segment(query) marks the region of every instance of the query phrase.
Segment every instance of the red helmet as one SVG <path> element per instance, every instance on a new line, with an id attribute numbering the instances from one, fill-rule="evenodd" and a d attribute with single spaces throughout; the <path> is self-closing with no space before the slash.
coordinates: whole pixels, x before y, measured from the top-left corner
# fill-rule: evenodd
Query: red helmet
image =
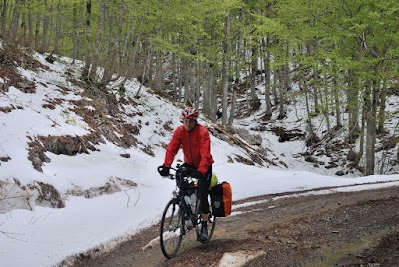
<path id="1" fill-rule="evenodd" d="M 198 115 L 199 115 L 198 111 L 194 108 L 190 107 L 186 108 L 182 113 L 182 119 L 196 119 L 194 120 L 198 119 Z"/>

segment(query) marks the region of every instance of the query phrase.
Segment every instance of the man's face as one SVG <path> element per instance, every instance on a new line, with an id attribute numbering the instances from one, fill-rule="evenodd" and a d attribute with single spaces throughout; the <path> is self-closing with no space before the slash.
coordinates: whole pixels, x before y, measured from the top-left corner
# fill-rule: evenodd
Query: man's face
<path id="1" fill-rule="evenodd" d="M 196 125 L 196 120 L 192 119 L 183 119 L 183 125 L 186 130 L 190 132 Z"/>

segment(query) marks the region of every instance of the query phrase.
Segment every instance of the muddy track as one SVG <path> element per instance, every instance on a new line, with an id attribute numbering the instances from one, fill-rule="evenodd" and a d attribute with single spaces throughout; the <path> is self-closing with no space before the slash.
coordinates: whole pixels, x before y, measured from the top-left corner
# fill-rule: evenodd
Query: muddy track
<path id="1" fill-rule="evenodd" d="M 146 229 L 111 251 L 93 256 L 81 255 L 76 259 L 74 267 L 124 266 L 271 266 L 399 266 L 399 187 L 388 187 L 388 188 L 346 193 L 334 193 L 326 195 L 311 195 L 287 198 L 270 195 L 249 199 L 235 203 L 234 216 L 219 219 L 212 240 L 206 244 L 195 242 L 193 232 L 185 237 L 177 257 L 167 261 L 162 254 L 157 239 L 159 225 Z M 258 203 L 250 206 L 239 205 L 250 201 Z"/>

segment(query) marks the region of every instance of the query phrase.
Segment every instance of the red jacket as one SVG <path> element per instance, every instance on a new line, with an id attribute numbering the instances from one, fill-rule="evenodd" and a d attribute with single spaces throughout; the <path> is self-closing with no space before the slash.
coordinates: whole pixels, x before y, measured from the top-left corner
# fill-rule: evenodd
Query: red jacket
<path id="1" fill-rule="evenodd" d="M 206 173 L 210 165 L 214 162 L 210 150 L 210 135 L 207 128 L 199 124 L 197 124 L 193 130 L 189 132 L 185 129 L 183 125 L 179 126 L 175 131 L 171 140 L 167 147 L 164 164 L 166 166 L 171 166 L 176 155 L 182 146 L 184 157 L 184 162 L 193 166 L 197 168 L 202 174 Z"/>

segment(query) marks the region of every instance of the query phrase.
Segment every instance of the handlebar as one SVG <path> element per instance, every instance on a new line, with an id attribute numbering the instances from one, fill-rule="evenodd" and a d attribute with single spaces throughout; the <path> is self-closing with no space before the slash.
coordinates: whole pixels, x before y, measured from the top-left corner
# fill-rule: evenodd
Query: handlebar
<path id="1" fill-rule="evenodd" d="M 175 171 L 175 174 L 169 174 L 166 176 L 162 176 L 174 180 L 172 179 L 176 179 L 176 176 L 180 173 L 181 176 L 186 176 L 191 175 L 189 174 L 193 172 L 191 171 L 196 171 L 196 169 L 188 166 L 185 166 L 178 164 L 177 163 L 176 168 L 169 166 L 171 167 L 159 166 L 158 169 L 157 169 L 160 174 L 163 169 L 164 168 L 168 168 Z"/>

